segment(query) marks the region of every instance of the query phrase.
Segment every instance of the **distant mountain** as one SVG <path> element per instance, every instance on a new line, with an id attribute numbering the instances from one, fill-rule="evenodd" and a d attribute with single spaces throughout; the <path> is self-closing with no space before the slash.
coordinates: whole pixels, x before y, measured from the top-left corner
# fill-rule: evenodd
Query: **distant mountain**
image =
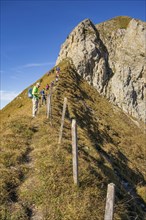
<path id="1" fill-rule="evenodd" d="M 74 64 L 78 73 L 92 85 L 96 88 L 98 92 L 108 98 L 108 100 L 117 105 L 130 115 L 140 120 L 145 121 L 145 80 L 146 75 L 145 62 L 146 57 L 145 50 L 146 23 L 126 16 L 120 16 L 104 22 L 100 24 L 95 25 L 88 19 L 83 21 L 71 32 L 62 46 L 56 64 L 65 58 L 70 58 Z"/>
<path id="2" fill-rule="evenodd" d="M 79 59 L 79 53 L 82 57 L 82 50 L 77 50 L 81 47 L 76 48 L 76 61 L 75 56 L 64 58 L 61 62 L 57 61 L 61 71 L 58 83 L 56 81 L 52 91 L 51 102 L 51 118 L 47 118 L 46 111 L 46 106 L 40 106 L 38 114 L 36 118 L 32 118 L 32 101 L 27 96 L 28 87 L 9 104 L 0 111 L 1 129 L 0 164 L 0 190 L 1 194 L 0 199 L 0 219 L 5 220 L 40 220 L 44 219 L 49 220 L 85 220 L 104 219 L 105 206 L 108 183 L 114 183 L 116 188 L 115 195 L 114 220 L 144 220 L 146 211 L 146 176 L 145 169 L 146 165 L 145 154 L 145 144 L 144 123 L 138 119 L 131 117 L 116 105 L 110 102 L 103 96 L 110 85 L 110 80 L 113 80 L 114 74 L 110 71 L 108 78 L 106 71 L 111 69 L 107 47 L 100 38 L 96 39 L 99 34 L 95 26 L 88 20 L 82 22 L 90 27 L 86 33 L 89 38 L 93 37 L 93 45 L 83 38 L 81 39 L 83 29 L 80 27 L 80 37 L 78 34 L 79 30 L 77 27 L 77 36 L 73 35 L 72 39 L 75 44 L 69 46 L 68 56 L 72 48 L 73 52 L 79 41 L 82 46 L 87 43 L 85 52 L 87 52 L 85 59 L 89 58 L 92 54 L 91 62 L 97 67 L 99 80 L 102 83 L 95 88 L 94 81 L 94 67 L 92 70 L 93 75 L 88 75 L 86 63 L 84 59 L 78 63 Z M 77 121 L 79 172 L 79 188 L 73 182 L 71 124 L 73 118 Z M 41 82 L 40 90 L 55 79 L 56 75 L 56 66 L 50 70 L 51 74 L 45 73 L 41 78 L 36 80 Z M 65 96 L 67 99 L 67 109 L 65 117 L 62 141 L 59 146 L 58 142 L 62 117 L 63 103 Z M 106 80 L 104 82 L 102 73 L 105 73 Z M 94 58 L 98 56 L 99 62 Z M 99 24 L 98 28 L 100 29 L 102 24 Z M 107 53 L 107 61 L 104 55 Z M 67 39 L 71 40 L 71 36 Z"/>

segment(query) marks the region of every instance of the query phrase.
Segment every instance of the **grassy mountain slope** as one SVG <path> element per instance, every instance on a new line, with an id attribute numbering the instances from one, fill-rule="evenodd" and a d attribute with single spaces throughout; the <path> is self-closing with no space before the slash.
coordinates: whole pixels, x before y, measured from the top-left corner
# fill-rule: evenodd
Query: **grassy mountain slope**
<path id="1" fill-rule="evenodd" d="M 107 31 L 111 32 L 118 29 L 126 29 L 129 23 L 132 19 L 131 17 L 125 16 L 118 16 L 116 17 L 111 19 L 96 25 L 96 26 L 100 28 L 101 26 L 101 28 L 105 26 L 106 26 L 107 30 Z"/>
<path id="2" fill-rule="evenodd" d="M 40 107 L 38 117 L 32 120 L 31 113 L 31 101 L 27 97 L 27 89 L 1 111 L 1 170 L 1 206 L 0 219 L 20 219 L 25 220 L 29 219 L 36 220 L 40 219 L 57 220 L 69 220 L 98 219 L 100 220 L 104 218 L 105 199 L 106 199 L 107 184 L 113 182 L 116 186 L 116 195 L 114 220 L 122 219 L 125 220 L 137 219 L 142 220 L 145 218 L 144 211 L 146 199 L 145 196 L 145 165 L 144 154 L 145 140 L 142 128 L 138 128 L 135 123 L 118 108 L 99 95 L 97 91 L 86 83 L 76 72 L 73 67 L 67 61 L 63 61 L 60 65 L 61 69 L 61 73 L 59 81 L 55 86 L 53 90 L 52 101 L 52 120 L 46 118 L 46 106 Z M 71 121 L 72 117 L 77 119 L 79 158 L 79 187 L 74 186 L 72 176 Z M 62 143 L 58 146 L 58 139 L 61 120 L 63 101 L 66 96 L 68 100 L 68 109 L 65 120 Z M 54 79 L 55 75 L 48 76 L 45 74 L 42 78 L 42 88 Z"/>
<path id="3" fill-rule="evenodd" d="M 97 24 L 96 27 L 105 38 L 106 39 L 108 39 L 111 34 L 113 31 L 117 31 L 119 29 L 127 29 L 127 27 L 129 23 L 132 19 L 131 17 L 125 16 L 118 16 L 116 17 L 101 23 Z"/>

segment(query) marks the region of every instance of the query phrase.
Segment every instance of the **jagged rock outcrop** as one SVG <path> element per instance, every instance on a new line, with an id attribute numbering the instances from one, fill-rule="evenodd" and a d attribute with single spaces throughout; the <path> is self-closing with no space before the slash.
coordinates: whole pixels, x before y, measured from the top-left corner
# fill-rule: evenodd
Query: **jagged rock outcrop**
<path id="1" fill-rule="evenodd" d="M 84 78 L 102 94 L 108 98 L 112 102 L 120 107 L 127 113 L 139 119 L 144 121 L 145 117 L 145 104 L 144 100 L 145 96 L 144 92 L 145 86 L 144 78 L 146 77 L 145 62 L 145 48 L 146 26 L 144 22 L 126 17 L 118 17 L 95 26 L 89 19 L 82 21 L 70 34 L 62 46 L 56 65 L 62 60 L 69 57 L 73 62 L 79 74 Z"/>

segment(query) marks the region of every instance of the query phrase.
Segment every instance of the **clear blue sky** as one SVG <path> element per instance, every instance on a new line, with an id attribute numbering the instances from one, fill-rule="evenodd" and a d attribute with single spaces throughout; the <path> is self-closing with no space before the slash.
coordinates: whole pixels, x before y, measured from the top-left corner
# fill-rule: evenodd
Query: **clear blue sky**
<path id="1" fill-rule="evenodd" d="M 121 0 L 110 1 L 86 0 L 76 1 L 78 0 L 70 1 L 55 1 L 24 0 L 14 1 L 2 0 L 1 3 L 1 51 L 0 73 L 1 75 L 1 108 L 5 106 L 8 103 L 17 95 L 27 87 L 38 79 L 54 66 L 59 53 L 61 44 L 65 41 L 68 35 L 75 27 L 80 22 L 86 18 L 90 18 L 93 23 L 96 24 L 103 22 L 117 16 L 128 16 L 145 21 L 146 16 L 145 5 L 145 0 Z"/>

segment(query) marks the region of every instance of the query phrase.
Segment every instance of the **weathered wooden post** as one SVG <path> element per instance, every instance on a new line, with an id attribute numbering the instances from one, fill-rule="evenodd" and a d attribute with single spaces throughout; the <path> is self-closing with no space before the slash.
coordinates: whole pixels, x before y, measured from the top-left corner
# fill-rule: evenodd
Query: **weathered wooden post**
<path id="1" fill-rule="evenodd" d="M 114 205 L 115 197 L 115 184 L 111 183 L 109 184 L 108 185 L 107 193 L 106 202 L 105 213 L 104 220 L 113 220 Z"/>
<path id="2" fill-rule="evenodd" d="M 76 121 L 74 118 L 72 121 L 72 149 L 73 165 L 73 174 L 74 184 L 78 185 L 77 186 L 79 185 L 78 176 L 78 153 L 77 138 L 77 130 Z"/>
<path id="3" fill-rule="evenodd" d="M 49 94 L 47 98 L 47 118 L 51 118 L 51 94 Z"/>
<path id="4" fill-rule="evenodd" d="M 52 91 L 52 85 L 50 88 L 50 92 L 47 97 L 47 118 L 50 118 L 50 122 L 51 120 L 52 112 L 51 105 Z"/>
<path id="5" fill-rule="evenodd" d="M 59 136 L 59 140 L 58 142 L 60 145 L 62 138 L 63 128 L 65 116 L 67 103 L 67 99 L 65 96 L 64 100 L 63 109 L 62 115 L 61 124 Z"/>

